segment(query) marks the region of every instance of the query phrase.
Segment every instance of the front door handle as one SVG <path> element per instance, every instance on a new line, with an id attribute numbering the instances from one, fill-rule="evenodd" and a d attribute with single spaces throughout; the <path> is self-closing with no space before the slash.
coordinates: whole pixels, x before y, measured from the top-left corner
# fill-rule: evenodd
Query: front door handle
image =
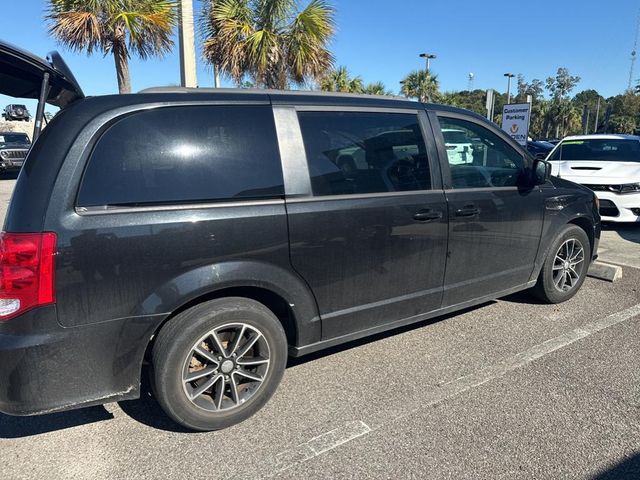
<path id="1" fill-rule="evenodd" d="M 476 207 L 472 205 L 469 205 L 455 211 L 456 216 L 467 217 L 478 215 L 480 212 L 479 208 Z"/>
<path id="2" fill-rule="evenodd" d="M 413 218 L 418 221 L 425 222 L 441 219 L 443 215 L 441 211 L 422 210 L 414 214 Z"/>

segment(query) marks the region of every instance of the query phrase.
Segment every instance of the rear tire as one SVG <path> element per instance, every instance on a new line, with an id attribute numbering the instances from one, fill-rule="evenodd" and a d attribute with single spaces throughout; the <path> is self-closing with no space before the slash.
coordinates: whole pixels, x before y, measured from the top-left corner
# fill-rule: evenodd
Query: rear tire
<path id="1" fill-rule="evenodd" d="M 562 229 L 552 244 L 535 286 L 530 290 L 534 295 L 545 303 L 555 304 L 567 301 L 577 293 L 585 280 L 590 263 L 591 248 L 589 238 L 583 229 L 571 224 Z"/>
<path id="2" fill-rule="evenodd" d="M 283 375 L 287 359 L 287 345 L 285 332 L 278 318 L 263 305 L 253 300 L 236 297 L 230 297 L 210 301 L 197 305 L 175 316 L 163 326 L 157 337 L 152 350 L 152 381 L 156 397 L 163 410 L 176 422 L 190 429 L 202 431 L 216 430 L 228 427 L 247 419 L 263 407 L 275 391 Z"/>

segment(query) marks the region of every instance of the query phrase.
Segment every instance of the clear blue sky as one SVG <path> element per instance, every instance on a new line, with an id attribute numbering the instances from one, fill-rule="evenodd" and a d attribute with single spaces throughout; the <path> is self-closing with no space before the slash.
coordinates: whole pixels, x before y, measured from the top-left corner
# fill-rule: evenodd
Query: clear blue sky
<path id="1" fill-rule="evenodd" d="M 474 88 L 506 90 L 505 72 L 522 73 L 528 79 L 552 76 L 560 65 L 583 78 L 576 91 L 593 87 L 606 97 L 623 91 L 627 86 L 630 60 L 640 2 L 629 0 L 606 0 L 513 2 L 504 0 L 468 1 L 444 1 L 406 0 L 393 2 L 378 0 L 333 0 L 337 10 L 337 30 L 332 46 L 338 65 L 346 65 L 353 74 L 361 75 L 366 82 L 380 80 L 396 92 L 400 79 L 409 71 L 424 65 L 418 54 L 426 50 L 439 56 L 432 64 L 432 70 L 437 73 L 443 91 L 467 89 L 469 72 L 475 73 Z M 44 0 L 5 1 L 2 6 L 3 24 L 17 27 L 0 29 L 0 38 L 43 56 L 51 49 L 60 49 L 87 95 L 117 93 L 117 86 L 112 56 L 73 54 L 48 37 L 43 17 Z M 145 62 L 134 59 L 130 62 L 133 91 L 152 86 L 180 83 L 177 53 L 161 59 L 152 59 Z M 198 79 L 200 86 L 212 86 L 212 72 L 199 60 Z M 640 60 L 636 66 L 634 79 L 640 78 Z M 9 98 L 0 96 L 0 107 L 10 102 Z M 194 7 L 199 10 L 200 0 L 194 0 Z M 7 19 L 18 20 L 6 24 Z"/>

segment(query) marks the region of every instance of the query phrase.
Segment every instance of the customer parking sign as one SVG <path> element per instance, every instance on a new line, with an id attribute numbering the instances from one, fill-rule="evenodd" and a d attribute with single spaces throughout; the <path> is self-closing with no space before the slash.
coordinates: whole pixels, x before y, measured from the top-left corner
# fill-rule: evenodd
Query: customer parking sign
<path id="1" fill-rule="evenodd" d="M 508 133 L 512 138 L 525 147 L 527 143 L 530 115 L 530 105 L 528 102 L 523 104 L 510 104 L 504 105 L 502 117 L 502 129 Z"/>

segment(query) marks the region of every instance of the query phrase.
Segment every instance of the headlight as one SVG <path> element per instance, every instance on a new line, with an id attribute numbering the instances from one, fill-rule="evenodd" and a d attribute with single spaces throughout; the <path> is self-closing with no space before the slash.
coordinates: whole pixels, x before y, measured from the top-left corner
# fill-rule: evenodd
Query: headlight
<path id="1" fill-rule="evenodd" d="M 640 192 L 640 183 L 632 183 L 628 184 L 623 184 L 619 186 L 618 194 L 619 193 L 623 194 L 628 193 L 635 193 Z"/>
<path id="2" fill-rule="evenodd" d="M 594 193 L 593 198 L 593 203 L 596 211 L 599 211 L 600 207 L 600 201 L 598 197 Z"/>

